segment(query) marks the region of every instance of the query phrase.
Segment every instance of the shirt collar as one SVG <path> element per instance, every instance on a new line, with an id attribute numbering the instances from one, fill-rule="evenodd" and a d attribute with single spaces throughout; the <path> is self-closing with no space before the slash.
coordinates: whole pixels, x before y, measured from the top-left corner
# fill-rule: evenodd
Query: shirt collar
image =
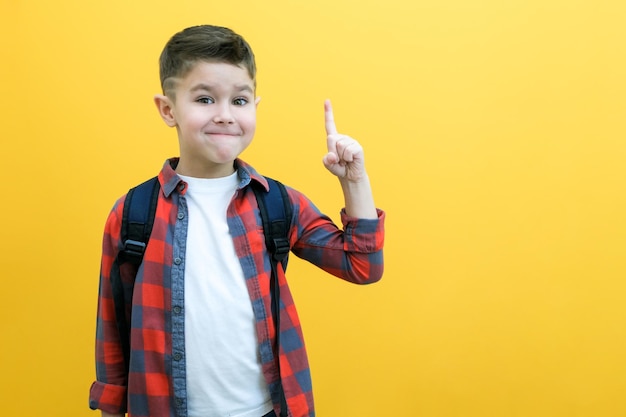
<path id="1" fill-rule="evenodd" d="M 159 181 L 163 190 L 165 197 L 169 198 L 172 193 L 177 189 L 181 192 L 184 191 L 185 185 L 184 181 L 177 175 L 175 169 L 178 163 L 179 159 L 177 156 L 166 160 L 159 175 Z M 235 159 L 234 164 L 238 172 L 239 182 L 238 189 L 242 189 L 249 185 L 252 181 L 258 182 L 264 187 L 266 191 L 270 189 L 267 180 L 261 175 L 250 165 L 240 159 Z"/>

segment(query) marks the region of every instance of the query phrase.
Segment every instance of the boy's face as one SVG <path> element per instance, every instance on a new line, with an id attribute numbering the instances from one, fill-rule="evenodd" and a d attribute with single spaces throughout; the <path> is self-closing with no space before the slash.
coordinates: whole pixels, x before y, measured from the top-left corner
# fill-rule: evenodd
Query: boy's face
<path id="1" fill-rule="evenodd" d="M 191 71 L 184 77 L 177 80 L 174 91 L 175 99 L 167 96 L 157 95 L 155 101 L 163 119 L 169 126 L 177 128 L 180 150 L 180 160 L 176 170 L 183 175 L 204 178 L 213 178 L 227 176 L 234 172 L 233 162 L 250 143 L 256 129 L 256 108 L 259 100 L 255 98 L 254 83 L 246 69 L 232 64 L 202 61 L 195 64 Z"/>

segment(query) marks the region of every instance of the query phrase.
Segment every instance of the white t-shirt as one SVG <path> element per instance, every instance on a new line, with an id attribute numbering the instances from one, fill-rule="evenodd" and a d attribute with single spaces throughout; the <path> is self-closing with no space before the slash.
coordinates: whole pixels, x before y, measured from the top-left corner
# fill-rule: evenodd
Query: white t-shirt
<path id="1" fill-rule="evenodd" d="M 242 269 L 234 248 L 227 223 L 226 210 L 238 186 L 238 177 L 236 172 L 229 177 L 213 179 L 203 179 L 179 175 L 189 185 L 186 195 L 189 217 L 185 270 L 185 338 L 188 410 L 189 417 L 259 417 L 271 411 L 272 405 L 267 384 L 263 376 L 255 329 L 255 320 L 250 299 Z"/>

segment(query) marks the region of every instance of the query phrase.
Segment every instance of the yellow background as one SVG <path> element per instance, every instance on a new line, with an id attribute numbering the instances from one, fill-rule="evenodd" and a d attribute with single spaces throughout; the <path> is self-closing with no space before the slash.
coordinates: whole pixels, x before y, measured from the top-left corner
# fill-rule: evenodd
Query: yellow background
<path id="1" fill-rule="evenodd" d="M 159 90 L 157 57 L 171 34 L 192 24 L 209 23 L 229 26 L 245 36 L 257 54 L 260 103 L 256 140 L 242 156 L 260 170 L 302 190 L 335 219 L 342 204 L 338 183 L 320 164 L 324 150 L 323 99 L 332 98 L 339 130 L 362 141 L 378 207 L 387 210 L 386 273 L 379 285 L 359 287 L 340 282 L 293 257 L 289 275 L 299 308 L 310 353 L 318 413 L 320 417 L 418 416 L 423 417 L 626 416 L 626 105 L 626 2 L 614 0 L 390 0 L 168 1 L 2 0 L 0 12 L 0 113 L 2 117 L 2 184 L 1 273 L 0 416 L 94 416 L 87 408 L 87 392 L 94 376 L 93 344 L 100 246 L 103 223 L 115 199 L 130 186 L 157 173 L 164 159 L 177 153 L 176 135 L 159 120 L 152 98 Z"/>

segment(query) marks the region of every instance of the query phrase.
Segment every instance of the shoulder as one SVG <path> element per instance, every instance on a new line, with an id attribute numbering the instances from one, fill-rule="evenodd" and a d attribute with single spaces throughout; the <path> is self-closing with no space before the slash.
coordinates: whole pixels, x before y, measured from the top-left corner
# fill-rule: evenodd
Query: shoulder
<path id="1" fill-rule="evenodd" d="M 296 207 L 312 205 L 311 201 L 305 196 L 305 194 L 294 188 L 280 178 L 276 177 L 263 175 L 256 170 L 253 166 L 238 158 L 235 162 L 236 169 L 238 170 L 242 185 L 262 186 L 267 192 L 269 189 L 269 181 L 274 181 L 284 186 L 290 201 L 292 205 Z M 256 185 L 252 183 L 257 183 Z"/>

